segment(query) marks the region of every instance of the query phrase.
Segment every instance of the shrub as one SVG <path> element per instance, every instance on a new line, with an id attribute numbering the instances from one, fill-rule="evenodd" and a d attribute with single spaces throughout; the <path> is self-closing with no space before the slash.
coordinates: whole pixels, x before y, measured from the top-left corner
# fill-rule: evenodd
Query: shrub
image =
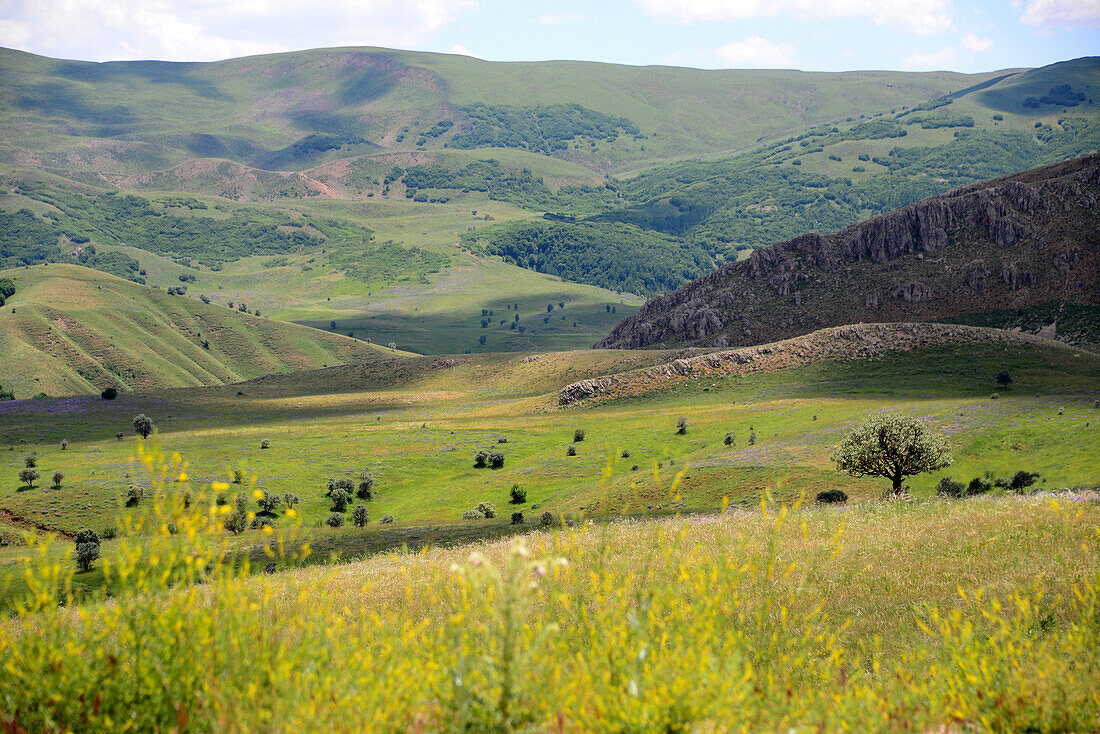
<path id="1" fill-rule="evenodd" d="M 952 481 L 949 477 L 943 477 L 937 485 L 936 490 L 938 496 L 956 499 L 963 497 L 967 494 L 966 487 L 963 483 Z"/>
<path id="2" fill-rule="evenodd" d="M 816 503 L 826 504 L 843 503 L 847 502 L 848 498 L 847 494 L 841 490 L 837 489 L 831 489 L 818 493 L 815 499 Z"/>
<path id="3" fill-rule="evenodd" d="M 630 451 L 624 449 L 621 453 L 621 458 L 629 458 L 631 455 Z"/>
<path id="4" fill-rule="evenodd" d="M 273 493 L 263 491 L 261 497 L 257 499 L 257 503 L 263 513 L 273 514 L 277 509 L 283 498 Z"/>
<path id="5" fill-rule="evenodd" d="M 100 539 L 97 533 L 93 530 L 81 530 L 76 535 L 74 539 L 76 552 L 76 561 L 78 570 L 85 572 L 91 570 L 95 560 L 99 558 L 100 554 Z"/>
<path id="6" fill-rule="evenodd" d="M 363 527 L 369 522 L 369 513 L 368 508 L 364 505 L 360 504 L 355 506 L 352 512 L 352 521 L 356 527 Z"/>
<path id="7" fill-rule="evenodd" d="M 1041 475 L 1022 470 L 1017 472 L 1013 476 L 1008 484 L 1009 488 L 1015 491 L 1019 491 L 1028 487 L 1035 483 L 1036 479 Z"/>
<path id="8" fill-rule="evenodd" d="M 332 511 L 338 513 L 344 513 L 346 510 L 351 498 L 351 494 L 344 489 L 340 488 L 335 488 L 329 496 L 332 502 Z"/>
<path id="9" fill-rule="evenodd" d="M 480 450 L 475 453 L 474 466 L 476 468 L 484 468 L 488 465 L 489 452 L 485 450 Z"/>
<path id="10" fill-rule="evenodd" d="M 264 438 L 261 442 L 260 448 L 263 449 L 269 449 L 271 444 L 270 440 Z"/>
<path id="11" fill-rule="evenodd" d="M 570 445 L 567 447 L 566 454 L 568 456 L 576 456 L 577 453 L 574 445 Z"/>
<path id="12" fill-rule="evenodd" d="M 1003 389 L 1007 388 L 1014 381 L 1009 371 L 1006 369 L 1000 371 L 995 375 L 995 379 L 998 385 Z"/>
<path id="13" fill-rule="evenodd" d="M 485 516 L 480 512 L 476 510 L 468 510 L 463 512 L 462 519 L 467 520 L 477 520 L 484 519 Z"/>
<path id="14" fill-rule="evenodd" d="M 525 504 L 527 501 L 527 490 L 522 488 L 517 484 L 513 484 L 510 490 L 510 504 Z"/>
<path id="15" fill-rule="evenodd" d="M 259 529 L 266 526 L 274 526 L 270 518 L 260 515 L 255 516 L 249 525 L 250 529 Z"/>
<path id="16" fill-rule="evenodd" d="M 344 515 L 338 512 L 334 512 L 328 516 L 325 522 L 329 527 L 337 528 L 342 527 L 345 523 L 345 519 Z"/>
<path id="17" fill-rule="evenodd" d="M 38 458 L 36 454 L 29 454 L 24 457 L 24 463 L 26 468 L 35 468 L 37 465 Z"/>
<path id="18" fill-rule="evenodd" d="M 999 394 L 995 392 L 990 395 L 990 399 L 999 399 Z"/>
<path id="19" fill-rule="evenodd" d="M 295 494 L 287 492 L 283 496 L 283 501 L 289 509 L 293 509 L 295 505 L 296 505 L 300 502 L 300 498 Z"/>
<path id="20" fill-rule="evenodd" d="M 372 474 L 365 470 L 360 473 L 358 485 L 356 491 L 356 495 L 360 498 L 370 500 L 374 499 L 374 490 L 373 492 L 374 480 Z"/>
<path id="21" fill-rule="evenodd" d="M 560 524 L 559 520 L 551 513 L 549 511 L 545 511 L 540 516 L 537 522 L 537 526 L 542 528 L 551 527 L 555 527 Z"/>
<path id="22" fill-rule="evenodd" d="M 724 445 L 728 447 L 734 445 L 735 441 L 735 435 L 731 432 L 727 432 L 723 440 Z"/>
<path id="23" fill-rule="evenodd" d="M 515 525 L 524 524 L 524 517 L 522 512 L 515 512 L 511 514 L 511 524 Z"/>
<path id="24" fill-rule="evenodd" d="M 586 429 L 575 429 L 573 438 L 573 442 L 583 442 L 586 437 Z"/>
<path id="25" fill-rule="evenodd" d="M 487 518 L 494 518 L 496 515 L 495 507 L 489 502 L 480 502 L 475 509 Z"/>
<path id="26" fill-rule="evenodd" d="M 113 526 L 108 526 L 110 527 L 105 528 L 100 535 L 101 539 L 105 540 L 114 539 L 117 535 L 117 528 Z"/>
<path id="27" fill-rule="evenodd" d="M 756 435 L 754 431 L 750 431 L 750 433 L 748 437 L 748 443 L 750 446 L 755 444 L 756 440 Z"/>
<path id="28" fill-rule="evenodd" d="M 125 507 L 132 507 L 137 506 L 144 497 L 144 492 L 143 488 L 137 485 L 130 485 L 126 493 L 126 498 Z"/>
<path id="29" fill-rule="evenodd" d="M 990 482 L 980 477 L 976 477 L 967 484 L 966 494 L 970 496 L 983 494 L 991 491 L 993 487 Z"/>
<path id="30" fill-rule="evenodd" d="M 387 515 L 382 517 L 379 523 L 386 524 L 391 524 L 395 521 L 392 515 Z"/>
<path id="31" fill-rule="evenodd" d="M 232 482 L 236 484 L 241 484 L 244 479 L 244 470 L 239 468 L 233 470 L 233 477 Z"/>
<path id="32" fill-rule="evenodd" d="M 133 418 L 132 423 L 135 433 L 139 435 L 144 439 L 148 438 L 149 434 L 153 431 L 154 427 L 152 420 L 143 414 L 139 414 Z"/>
<path id="33" fill-rule="evenodd" d="M 499 451 L 491 451 L 488 458 L 489 464 L 491 468 L 496 469 L 503 468 L 505 461 L 505 455 Z"/>
<path id="34" fill-rule="evenodd" d="M 27 484 L 28 488 L 33 487 L 33 483 L 41 476 L 39 471 L 34 468 L 24 468 L 19 473 L 19 480 Z"/>
<path id="35" fill-rule="evenodd" d="M 113 400 L 117 398 L 118 392 L 116 388 L 112 387 L 108 387 L 101 392 L 101 398 L 108 401 Z"/>
<path id="36" fill-rule="evenodd" d="M 52 476 L 52 486 L 56 488 L 56 487 L 60 487 L 65 476 L 65 474 L 61 471 L 55 471 Z"/>
<path id="37" fill-rule="evenodd" d="M 248 516 L 246 500 L 243 494 L 238 494 L 234 501 L 235 508 L 233 512 L 228 516 L 224 522 L 225 529 L 233 533 L 238 534 L 242 532 L 246 529 L 248 522 Z"/>
<path id="38" fill-rule="evenodd" d="M 60 442 L 60 449 L 62 450 L 66 450 L 69 443 L 68 439 L 67 439 L 62 438 Z"/>
<path id="39" fill-rule="evenodd" d="M 677 435 L 683 435 L 687 433 L 688 429 L 688 423 L 686 419 L 682 417 L 680 417 L 677 422 Z"/>

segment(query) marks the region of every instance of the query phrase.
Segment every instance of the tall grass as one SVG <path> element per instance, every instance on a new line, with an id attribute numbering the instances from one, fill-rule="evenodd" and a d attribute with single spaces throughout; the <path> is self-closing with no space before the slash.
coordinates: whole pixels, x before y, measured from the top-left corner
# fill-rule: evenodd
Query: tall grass
<path id="1" fill-rule="evenodd" d="M 1099 509 L 1096 503 L 1014 498 L 920 505 L 874 504 L 848 510 L 762 507 L 695 521 L 632 522 L 535 533 L 523 539 L 246 578 L 248 569 L 231 562 L 218 506 L 195 488 L 185 508 L 186 464 L 154 450 L 141 456 L 154 478 L 155 506 L 104 561 L 111 593 L 102 599 L 67 599 L 72 564 L 27 564 L 32 592 L 15 616 L 0 627 L 0 717 L 17 731 L 694 731 L 1086 731 L 1100 724 Z M 270 554 L 292 561 L 308 552 L 290 531 L 268 537 Z"/>

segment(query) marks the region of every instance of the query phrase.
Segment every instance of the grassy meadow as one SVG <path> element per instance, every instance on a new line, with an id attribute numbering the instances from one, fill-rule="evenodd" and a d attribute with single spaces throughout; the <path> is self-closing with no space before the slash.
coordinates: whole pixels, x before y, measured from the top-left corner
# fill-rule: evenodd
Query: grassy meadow
<path id="1" fill-rule="evenodd" d="M 733 376 L 671 381 L 662 389 L 562 409 L 557 390 L 575 380 L 667 362 L 682 353 L 607 351 L 421 357 L 406 355 L 219 386 L 0 403 L 0 538 L 0 600 L 10 619 L 0 627 L 0 649 L 9 662 L 0 686 L 1 720 L 29 731 L 112 729 L 203 731 L 782 731 L 1086 731 L 1100 716 L 1097 657 L 1100 443 L 1100 357 L 1056 343 L 958 345 Z M 829 457 L 844 434 L 867 415 L 884 410 L 914 415 L 950 438 L 954 465 L 910 480 L 910 501 L 883 501 L 888 482 L 838 474 Z M 329 478 L 357 480 L 364 469 L 375 479 L 366 525 L 332 528 Z M 938 478 L 1009 477 L 1021 469 L 1041 476 L 1025 493 L 1000 489 L 963 501 L 936 497 Z M 84 528 L 106 536 L 92 570 L 76 572 L 71 537 Z M 223 526 L 237 498 L 267 525 L 232 535 Z M 257 498 L 294 493 L 301 502 L 261 515 Z M 147 441 L 131 436 L 130 420 L 141 411 L 157 425 Z M 503 468 L 474 468 L 478 449 L 503 451 Z M 28 488 L 16 476 L 32 454 L 43 477 Z M 815 505 L 815 495 L 840 488 L 851 498 L 841 506 Z M 484 501 L 495 505 L 495 518 L 470 520 L 462 515 Z M 1007 368 L 1014 380 L 999 390 L 992 376 Z M 130 487 L 140 488 L 137 506 L 124 503 Z M 510 503 L 513 485 L 527 493 L 521 504 Z"/>
<path id="2" fill-rule="evenodd" d="M 27 566 L 36 593 L 0 631 L 0 646 L 9 662 L 1 683 L 6 721 L 31 730 L 111 729 L 213 731 L 697 731 L 1088 731 L 1100 715 L 1097 618 L 1100 505 L 1093 494 L 1030 497 L 984 497 L 964 502 L 862 503 L 849 509 L 774 506 L 697 518 L 582 526 L 529 533 L 515 540 L 380 556 L 369 560 L 245 578 L 241 568 L 220 563 L 215 507 L 169 514 L 182 528 L 177 541 L 163 531 L 152 541 L 125 536 L 105 551 L 102 565 L 116 590 L 111 599 L 56 607 L 51 590 L 71 584 L 72 572 L 47 562 Z M 294 531 L 266 535 L 261 544 L 275 560 L 309 552 Z"/>
<path id="3" fill-rule="evenodd" d="M 891 410 L 920 416 L 950 437 L 956 464 L 945 470 L 912 478 L 912 494 L 927 498 L 942 475 L 965 481 L 987 473 L 1007 477 L 1020 470 L 1040 473 L 1042 489 L 1092 487 L 1100 480 L 1098 445 L 1100 362 L 1090 351 L 1030 345 L 1007 351 L 1002 346 L 944 347 L 850 362 L 826 362 L 772 372 L 673 383 L 665 390 L 578 407 L 558 408 L 557 389 L 573 381 L 672 360 L 677 353 L 604 351 L 567 352 L 527 357 L 505 354 L 441 358 L 400 356 L 325 370 L 278 375 L 224 387 L 122 394 L 113 402 L 90 396 L 3 403 L 1 510 L 33 526 L 70 533 L 87 526 L 99 531 L 140 510 L 119 507 L 123 496 L 138 477 L 130 418 L 142 412 L 154 420 L 160 445 L 187 457 L 193 482 L 230 481 L 236 469 L 257 477 L 257 489 L 300 496 L 299 515 L 308 526 L 320 526 L 330 513 L 327 480 L 372 472 L 378 494 L 369 504 L 372 526 L 387 514 L 404 525 L 462 524 L 461 514 L 484 500 L 493 503 L 505 524 L 510 510 L 578 516 L 717 511 L 724 500 L 752 506 L 767 492 L 787 500 L 838 487 L 857 501 L 878 497 L 884 482 L 837 474 L 829 457 L 845 431 L 871 412 Z M 32 490 L 20 485 L 16 474 L 33 452 L 45 477 Z M 502 451 L 507 459 L 500 469 L 474 468 L 474 454 L 481 449 Z M 1009 368 L 1015 382 L 994 400 L 994 373 Z M 508 505 L 513 484 L 528 491 L 526 506 Z M 57 468 L 67 475 L 60 488 L 50 488 L 45 478 Z M 688 421 L 686 435 L 675 431 L 680 417 Z M 576 429 L 585 430 L 584 441 L 573 442 Z M 668 489 L 679 472 L 676 496 Z"/>

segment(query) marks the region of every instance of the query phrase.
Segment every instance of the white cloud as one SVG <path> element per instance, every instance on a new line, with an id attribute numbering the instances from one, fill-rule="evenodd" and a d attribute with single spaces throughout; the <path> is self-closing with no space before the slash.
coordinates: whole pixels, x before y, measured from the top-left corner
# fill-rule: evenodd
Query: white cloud
<path id="1" fill-rule="evenodd" d="M 456 43 L 451 47 L 450 52 L 451 54 L 455 54 L 477 58 L 479 58 L 468 49 L 468 48 L 461 44 Z"/>
<path id="2" fill-rule="evenodd" d="M 587 17 L 583 14 L 577 13 L 546 13 L 541 15 L 538 22 L 543 25 L 556 25 L 569 24 L 581 21 Z"/>
<path id="3" fill-rule="evenodd" d="M 1030 25 L 1067 27 L 1100 25 L 1100 0 L 1022 0 L 1015 0 L 1014 6 L 1022 10 L 1020 21 Z"/>
<path id="4" fill-rule="evenodd" d="M 889 24 L 920 34 L 926 35 L 949 31 L 954 27 L 950 0 L 633 0 L 647 13 L 684 22 L 707 21 L 718 21 L 786 15 L 804 18 L 867 18 L 879 25 Z"/>
<path id="5" fill-rule="evenodd" d="M 946 47 L 936 51 L 925 53 L 915 53 L 908 56 L 903 62 L 902 67 L 907 70 L 920 71 L 944 70 L 953 64 L 957 57 L 957 50 L 953 47 Z"/>
<path id="6" fill-rule="evenodd" d="M 961 44 L 966 50 L 977 53 L 983 53 L 991 50 L 993 43 L 992 39 L 985 37 L 980 37 L 972 33 L 968 33 L 961 39 Z"/>
<path id="7" fill-rule="evenodd" d="M 754 36 L 748 38 L 743 41 L 726 44 L 716 50 L 717 57 L 731 68 L 791 68 L 794 64 L 794 51 L 793 46 L 782 44 L 775 44 L 764 38 Z"/>
<path id="8" fill-rule="evenodd" d="M 169 60 L 211 60 L 243 55 L 318 46 L 369 45 L 412 47 L 425 43 L 433 33 L 477 6 L 476 0 L 405 0 L 401 5 L 384 0 L 243 0 L 233 3 L 211 0 L 38 0 L 4 7 L 7 18 L 0 20 L 0 44 L 61 57 L 94 60 L 149 58 Z"/>

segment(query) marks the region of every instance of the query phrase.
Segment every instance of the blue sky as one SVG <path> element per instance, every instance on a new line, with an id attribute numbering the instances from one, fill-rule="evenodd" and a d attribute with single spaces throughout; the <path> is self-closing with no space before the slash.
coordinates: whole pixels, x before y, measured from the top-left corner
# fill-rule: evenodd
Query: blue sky
<path id="1" fill-rule="evenodd" d="M 1100 0 L 601 0 L 233 0 L 0 0 L 0 45 L 57 57 L 92 60 L 151 58 L 171 60 L 209 60 L 259 53 L 344 45 L 372 45 L 467 54 L 498 61 L 576 59 L 631 64 L 666 64 L 713 68 L 792 68 L 827 71 L 866 69 L 983 71 L 1002 68 L 1038 66 L 1061 60 L 1100 53 Z"/>

